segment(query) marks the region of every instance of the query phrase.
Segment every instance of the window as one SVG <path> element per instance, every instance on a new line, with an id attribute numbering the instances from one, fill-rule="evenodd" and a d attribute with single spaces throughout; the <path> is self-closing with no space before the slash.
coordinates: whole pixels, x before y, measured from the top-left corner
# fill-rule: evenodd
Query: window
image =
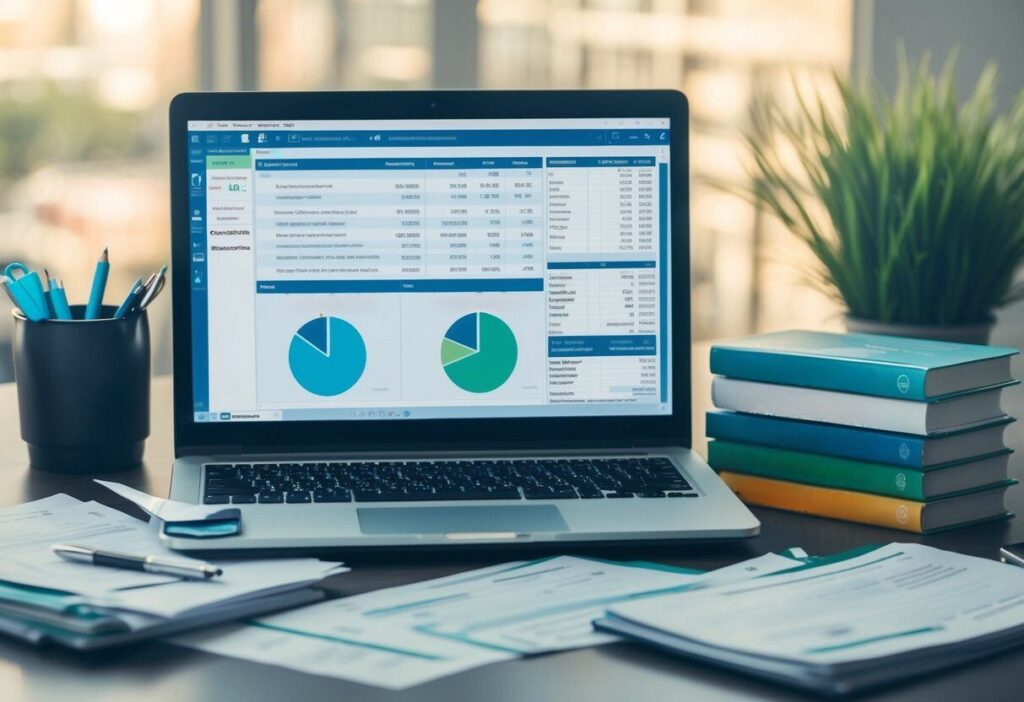
<path id="1" fill-rule="evenodd" d="M 0 131 L 4 136 L 0 150 L 0 261 L 19 260 L 64 279 L 72 303 L 85 301 L 96 259 L 105 245 L 110 247 L 112 267 L 108 288 L 109 300 L 123 296 L 134 278 L 152 271 L 168 259 L 167 104 L 173 93 L 196 87 L 195 43 L 199 0 L 54 0 L 42 3 L 29 0 L 10 0 L 0 3 Z M 169 298 L 152 309 L 156 368 L 168 368 Z M 0 355 L 0 379 L 10 379 L 9 353 Z M 9 345 L 11 324 L 0 325 L 0 347 Z"/>
<path id="2" fill-rule="evenodd" d="M 805 88 L 828 89 L 832 71 L 846 72 L 852 59 L 852 1 L 787 0 L 768 3 L 751 0 L 514 0 L 259 0 L 258 32 L 259 87 L 271 89 L 404 88 L 681 88 L 691 102 L 692 237 L 694 334 L 699 338 L 737 334 L 799 322 L 819 323 L 835 309 L 833 303 L 802 285 L 798 277 L 806 254 L 788 234 L 727 188 L 744 184 L 742 132 L 750 102 L 761 91 L 785 100 L 792 95 L 792 79 Z"/>
<path id="3" fill-rule="evenodd" d="M 342 89 L 675 87 L 690 97 L 694 330 L 696 337 L 720 336 L 800 322 L 819 323 L 835 307 L 797 282 L 795 269 L 804 253 L 795 241 L 741 199 L 722 189 L 744 183 L 742 133 L 750 100 L 761 90 L 785 99 L 792 93 L 790 77 L 807 87 L 826 87 L 832 70 L 847 71 L 852 51 L 852 1 L 778 0 L 454 0 L 108 0 L 0 0 L 0 126 L 5 136 L 0 154 L 0 258 L 47 267 L 65 281 L 72 299 L 83 299 L 95 259 L 103 246 L 110 246 L 113 268 L 108 294 L 117 298 L 136 276 L 146 274 L 168 258 L 168 190 L 166 180 L 166 106 L 173 94 L 189 89 Z M 169 370 L 168 319 L 153 319 L 157 370 Z M 0 346 L 9 341 L 10 324 L 0 325 Z M 167 302 L 151 312 L 169 317 Z"/>

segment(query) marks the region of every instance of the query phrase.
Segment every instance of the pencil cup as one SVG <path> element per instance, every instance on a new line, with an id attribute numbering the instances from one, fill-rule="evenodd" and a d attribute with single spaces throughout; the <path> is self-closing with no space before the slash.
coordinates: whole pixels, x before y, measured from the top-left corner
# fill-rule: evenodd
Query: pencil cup
<path id="1" fill-rule="evenodd" d="M 28 321 L 18 310 L 14 311 L 13 361 L 17 387 L 22 438 L 28 445 L 31 467 L 47 471 L 70 473 L 96 473 L 128 469 L 141 464 L 144 442 L 149 434 L 150 372 L 150 335 L 146 313 L 133 314 L 121 319 L 110 319 L 116 308 L 104 305 L 100 319 L 83 320 L 85 305 L 70 306 L 74 320 Z"/>

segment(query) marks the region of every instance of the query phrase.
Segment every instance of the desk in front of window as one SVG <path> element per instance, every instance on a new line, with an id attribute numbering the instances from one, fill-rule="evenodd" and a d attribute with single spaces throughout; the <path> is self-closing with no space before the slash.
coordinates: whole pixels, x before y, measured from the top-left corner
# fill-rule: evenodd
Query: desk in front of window
<path id="1" fill-rule="evenodd" d="M 582 700 L 588 701 L 809 699 L 804 695 L 700 664 L 671 657 L 631 645 L 620 644 L 499 663 L 448 677 L 398 693 L 208 654 L 156 642 L 84 657 L 57 650 L 40 650 L 0 638 L 0 697 L 7 702 L 69 699 L 137 702 L 294 699 L 309 702 L 317 700 L 416 700 L 420 702 Z M 1001 544 L 1024 540 L 1024 520 L 984 525 L 927 537 L 755 508 L 764 525 L 760 537 L 729 545 L 682 546 L 650 552 L 633 550 L 606 554 L 621 559 L 645 558 L 707 570 L 767 552 L 800 545 L 811 554 L 828 554 L 870 543 L 917 541 L 982 557 L 996 558 Z M 127 504 L 91 482 L 89 477 L 48 474 L 28 470 L 26 449 L 19 437 L 15 387 L 0 385 L 0 506 L 8 506 L 62 492 L 125 509 Z M 883 699 L 903 702 L 971 699 L 979 695 L 987 701 L 1021 699 L 1023 648 L 953 672 L 857 699 Z M 350 561 L 354 571 L 326 582 L 327 589 L 338 595 L 349 595 L 441 576 L 493 562 L 474 558 L 444 561 L 432 556 L 420 562 Z M 145 469 L 112 477 L 153 494 L 167 495 L 173 451 L 171 427 L 171 379 L 155 378 L 153 383 L 152 436 L 147 443 Z M 703 453 L 703 412 L 708 406 L 710 377 L 699 371 L 694 377 L 695 445 Z M 1018 451 L 1012 458 L 1012 474 L 1019 479 L 1024 471 L 1024 452 L 1020 452 L 1024 427 L 1012 424 L 1006 436 Z M 1007 391 L 1007 411 L 1024 417 L 1024 389 Z M 1024 485 L 1008 491 L 1008 509 L 1024 514 Z M 696 364 L 707 358 L 707 347 L 695 348 Z"/>

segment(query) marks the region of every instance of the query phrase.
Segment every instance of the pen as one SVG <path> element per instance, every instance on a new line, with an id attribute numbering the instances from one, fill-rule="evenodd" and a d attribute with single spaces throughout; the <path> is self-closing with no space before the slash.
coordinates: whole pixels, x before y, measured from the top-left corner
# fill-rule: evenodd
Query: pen
<path id="1" fill-rule="evenodd" d="M 142 287 L 141 277 L 133 283 L 126 297 L 116 311 L 113 316 L 114 319 L 119 319 L 125 316 L 135 302 Z"/>
<path id="2" fill-rule="evenodd" d="M 47 286 L 46 297 L 51 311 L 56 319 L 71 320 L 72 316 L 67 300 L 66 295 L 58 280 L 55 285 L 49 274 L 47 269 L 44 269 L 44 274 Z"/>
<path id="3" fill-rule="evenodd" d="M 73 545 L 53 545 L 52 549 L 54 553 L 65 560 L 102 566 L 142 571 L 150 573 L 174 576 L 194 580 L 207 580 L 223 574 L 221 569 L 206 563 L 192 563 L 148 556 L 134 556 Z"/>
<path id="4" fill-rule="evenodd" d="M 163 288 L 165 281 L 165 275 L 167 268 L 165 264 L 155 276 L 148 281 L 146 286 L 147 290 L 138 304 L 138 308 L 140 311 L 148 307 Z"/>
<path id="5" fill-rule="evenodd" d="M 102 310 L 102 303 L 109 270 L 109 262 L 108 249 L 104 248 L 99 261 L 97 262 L 91 290 L 86 309 L 84 318 L 88 320 L 99 318 Z"/>

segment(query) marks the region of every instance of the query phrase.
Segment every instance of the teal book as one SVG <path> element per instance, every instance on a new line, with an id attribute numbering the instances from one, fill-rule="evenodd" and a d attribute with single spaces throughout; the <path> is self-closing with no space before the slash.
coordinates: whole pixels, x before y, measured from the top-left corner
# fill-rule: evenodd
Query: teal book
<path id="1" fill-rule="evenodd" d="M 1010 371 L 1010 357 L 1018 353 L 1018 349 L 865 334 L 844 334 L 794 330 L 758 335 L 714 345 L 711 350 L 710 363 L 712 373 L 739 379 L 917 401 L 928 401 L 976 389 L 1004 385 L 1014 382 Z"/>
<path id="2" fill-rule="evenodd" d="M 985 456 L 919 469 L 863 461 L 737 442 L 715 440 L 708 444 L 708 462 L 713 469 L 815 486 L 908 499 L 921 502 L 1008 483 L 1008 455 L 1013 452 L 1008 449 Z"/>

